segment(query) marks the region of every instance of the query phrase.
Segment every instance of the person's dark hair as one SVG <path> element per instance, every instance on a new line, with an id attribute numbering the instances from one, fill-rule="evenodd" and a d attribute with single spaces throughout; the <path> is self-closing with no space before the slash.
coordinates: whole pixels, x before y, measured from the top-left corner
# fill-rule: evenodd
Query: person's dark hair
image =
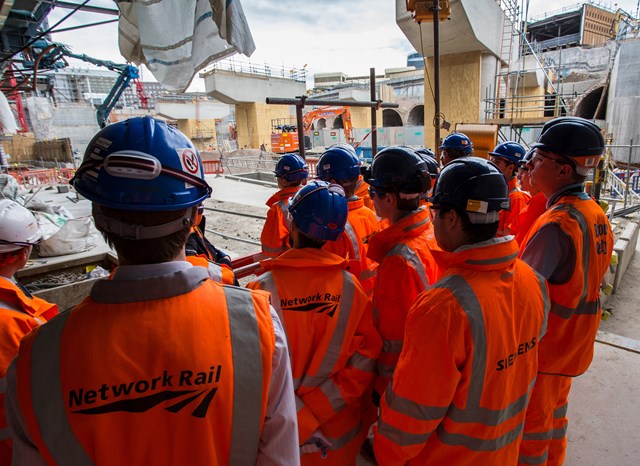
<path id="1" fill-rule="evenodd" d="M 344 192 L 347 199 L 354 196 L 357 186 L 358 178 L 352 178 L 354 179 L 340 180 L 335 180 L 336 184 L 338 184 L 343 187 Z"/>
<path id="2" fill-rule="evenodd" d="M 469 154 L 464 152 L 464 150 L 462 149 L 446 148 L 447 149 L 443 149 L 442 154 L 443 158 L 445 156 L 453 160 L 460 158 L 465 157 L 472 155 L 473 155 L 473 153 Z"/>
<path id="3" fill-rule="evenodd" d="M 458 208 L 446 204 L 438 207 L 438 212 L 439 218 L 443 218 L 445 214 L 452 210 L 456 212 L 461 219 L 462 223 L 462 229 L 464 233 L 467 244 L 474 244 L 489 240 L 495 237 L 497 233 L 500 222 L 496 222 L 487 224 L 475 224 L 471 222 L 467 214 Z"/>
<path id="4" fill-rule="evenodd" d="M 310 248 L 321 249 L 327 241 L 322 240 L 316 240 L 311 238 L 303 233 L 298 229 L 299 239 L 299 248 Z"/>
<path id="5" fill-rule="evenodd" d="M 166 262 L 173 260 L 183 248 L 190 233 L 191 225 L 177 232 L 160 238 L 135 240 L 123 238 L 113 233 L 101 231 L 106 241 L 117 251 L 118 255 L 135 264 L 152 264 Z M 160 225 L 185 216 L 191 208 L 174 211 L 164 211 L 152 212 L 128 211 L 110 208 L 93 204 L 93 211 L 119 221 L 142 226 L 151 226 Z"/>

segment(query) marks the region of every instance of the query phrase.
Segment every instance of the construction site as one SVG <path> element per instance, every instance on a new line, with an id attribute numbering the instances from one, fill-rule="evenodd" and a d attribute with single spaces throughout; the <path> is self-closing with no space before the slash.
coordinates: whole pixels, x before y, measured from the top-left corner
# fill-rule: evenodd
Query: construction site
<path id="1" fill-rule="evenodd" d="M 380 150 L 390 146 L 433 149 L 440 163 L 439 147 L 446 135 L 461 131 L 473 141 L 474 155 L 486 159 L 497 144 L 513 140 L 527 149 L 539 138 L 544 124 L 560 116 L 577 116 L 597 124 L 605 138 L 606 154 L 584 183 L 586 192 L 605 207 L 614 235 L 614 256 L 601 289 L 602 316 L 595 344 L 595 356 L 589 371 L 572 381 L 566 466 L 614 465 L 635 466 L 640 462 L 640 284 L 640 256 L 636 256 L 640 219 L 640 26 L 638 11 L 625 11 L 605 2 L 590 1 L 557 10 L 550 4 L 545 15 L 530 18 L 528 0 L 469 0 L 427 1 L 395 0 L 395 23 L 414 51 L 407 55 L 407 65 L 353 76 L 332 68 L 312 75 L 303 67 L 253 63 L 232 54 L 252 52 L 246 38 L 222 38 L 224 46 L 190 61 L 189 77 L 176 77 L 168 64 L 155 67 L 153 80 L 141 80 L 141 64 L 178 62 L 182 58 L 143 54 L 133 42 L 120 63 L 93 58 L 90 50 L 74 50 L 52 39 L 52 34 L 66 25 L 47 20 L 54 8 L 68 15 L 87 10 L 103 16 L 106 21 L 129 21 L 121 2 L 97 6 L 88 1 L 0 0 L 0 32 L 2 36 L 0 114 L 1 199 L 12 199 L 33 212 L 45 238 L 15 279 L 35 296 L 57 304 L 61 312 L 85 300 L 96 281 L 107 279 L 118 264 L 118 257 L 93 224 L 91 202 L 69 185 L 91 140 L 102 127 L 146 114 L 182 131 L 198 149 L 212 196 L 203 202 L 208 240 L 229 255 L 235 276 L 243 287 L 262 272 L 261 234 L 268 210 L 267 200 L 279 190 L 273 175 L 278 160 L 285 154 L 299 153 L 308 166 L 310 180 L 316 177 L 318 159 L 326 149 L 341 143 L 352 146 L 366 168 Z M 194 76 L 203 81 L 204 91 L 186 91 Z M 360 455 L 357 465 L 376 464 L 370 456 Z M 143 21 L 134 28 L 143 37 Z"/>

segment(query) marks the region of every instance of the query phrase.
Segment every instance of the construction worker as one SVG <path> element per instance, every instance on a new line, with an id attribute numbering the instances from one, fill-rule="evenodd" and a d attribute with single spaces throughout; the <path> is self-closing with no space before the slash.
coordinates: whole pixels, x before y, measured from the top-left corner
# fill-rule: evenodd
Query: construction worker
<path id="1" fill-rule="evenodd" d="M 308 174 L 308 167 L 304 159 L 297 154 L 285 154 L 277 162 L 274 173 L 278 184 L 279 191 L 269 198 L 266 203 L 269 209 L 261 235 L 262 250 L 264 255 L 271 257 L 276 257 L 290 248 L 290 228 L 287 218 L 287 209 L 288 201 L 300 188 L 306 181 Z"/>
<path id="2" fill-rule="evenodd" d="M 11 465 L 11 441 L 5 415 L 5 395 L 7 370 L 13 358 L 17 355 L 21 339 L 34 328 L 48 320 L 58 313 L 57 305 L 49 303 L 40 298 L 33 296 L 13 278 L 14 274 L 25 266 L 35 245 L 39 242 L 42 236 L 35 217 L 30 211 L 12 200 L 4 199 L 0 201 L 0 464 Z"/>
<path id="3" fill-rule="evenodd" d="M 290 202 L 289 211 L 292 217 L 292 232 L 293 248 L 275 259 L 262 262 L 267 272 L 250 284 L 249 288 L 270 290 L 273 304 L 284 325 L 289 343 L 298 411 L 298 425 L 302 465 L 355 465 L 357 455 L 368 429 L 363 425 L 365 402 L 364 396 L 373 380 L 375 365 L 382 343 L 373 325 L 370 302 L 364 290 L 352 274 L 345 271 L 346 260 L 323 249 L 323 244 L 337 240 L 344 230 L 347 218 L 347 201 L 340 186 L 319 181 L 313 181 L 300 190 Z"/>
<path id="4" fill-rule="evenodd" d="M 202 266 L 208 269 L 212 280 L 225 284 L 234 285 L 239 285 L 231 268 L 231 259 L 225 252 L 217 248 L 208 240 L 204 234 L 206 226 L 206 219 L 204 215 L 204 206 L 200 204 L 197 208 L 197 215 L 186 243 L 185 250 L 187 260 L 193 265 Z"/>
<path id="5" fill-rule="evenodd" d="M 531 196 L 526 192 L 519 189 L 517 182 L 516 174 L 518 170 L 519 163 L 526 152 L 523 146 L 513 141 L 507 141 L 496 146 L 493 151 L 489 152 L 489 160 L 497 166 L 507 179 L 509 190 L 510 208 L 500 211 L 500 220 L 497 236 L 505 236 L 511 234 L 508 227 L 520 213 Z"/>
<path id="6" fill-rule="evenodd" d="M 364 170 L 361 163 L 360 172 L 357 179 L 355 190 L 355 195 L 356 195 L 363 200 L 364 206 L 374 211 L 373 203 L 370 198 L 368 193 L 368 189 L 369 185 L 365 182 L 363 178 L 362 173 Z M 346 144 L 342 143 L 331 147 L 336 148 L 340 147 L 351 153 L 352 155 L 360 160 L 354 148 L 351 144 Z"/>
<path id="7" fill-rule="evenodd" d="M 517 257 L 518 247 L 513 237 L 496 238 L 500 211 L 509 206 L 508 188 L 504 177 L 495 166 L 480 157 L 466 157 L 451 162 L 441 172 L 432 198 L 436 239 L 442 250 L 432 253 L 445 270 L 442 277 L 420 296 L 409 312 L 403 348 L 392 381 L 382 399 L 380 420 L 374 439 L 374 451 L 379 464 L 387 466 L 410 464 L 420 465 L 493 466 L 516 464 L 528 397 L 535 381 L 537 364 L 537 345 L 544 331 L 549 304 L 548 292 L 544 279 Z"/>
<path id="8" fill-rule="evenodd" d="M 374 321 L 383 340 L 383 348 L 377 366 L 377 376 L 374 385 L 373 402 L 377 404 L 386 387 L 395 368 L 402 346 L 407 312 L 419 294 L 437 279 L 437 268 L 428 244 L 429 214 L 426 207 L 420 205 L 420 194 L 427 191 L 430 186 L 430 176 L 425 163 L 413 150 L 403 147 L 388 147 L 379 152 L 375 158 L 365 179 L 370 186 L 369 191 L 378 216 L 389 221 L 389 226 L 370 239 L 368 254 L 369 258 L 379 263 L 376 286 L 373 295 L 373 309 Z"/>
<path id="9" fill-rule="evenodd" d="M 354 194 L 360 171 L 360 161 L 354 151 L 350 151 L 340 146 L 334 146 L 323 153 L 317 164 L 317 177 L 321 180 L 337 184 L 343 188 L 348 202 L 348 217 L 345 230 L 336 241 L 329 241 L 324 244 L 323 249 L 350 260 L 349 271 L 355 275 L 368 293 L 372 293 L 375 283 L 376 263 L 367 257 L 368 241 L 381 228 L 374 212 L 365 206 L 363 200 Z"/>
<path id="10" fill-rule="evenodd" d="M 421 205 L 424 205 L 427 209 L 430 221 L 427 230 L 427 238 L 430 249 L 439 249 L 435 238 L 431 214 L 429 198 L 431 197 L 433 188 L 436 184 L 440 169 L 435 157 L 435 154 L 430 149 L 422 148 L 415 151 L 418 156 L 426 163 L 428 172 L 429 172 L 431 180 L 431 186 L 428 191 L 420 194 Z"/>
<path id="11" fill-rule="evenodd" d="M 115 465 L 132 464 L 174 465 L 179 464 L 299 464 L 295 404 L 286 340 L 280 321 L 269 304 L 269 294 L 225 285 L 210 280 L 206 270 L 185 262 L 185 243 L 199 206 L 212 192 L 204 178 L 202 164 L 194 145 L 181 133 L 160 120 L 144 116 L 112 124 L 100 131 L 88 145 L 83 162 L 71 182 L 78 192 L 92 201 L 95 224 L 116 250 L 120 264 L 111 279 L 98 281 L 80 305 L 26 335 L 8 375 L 7 416 L 14 438 L 14 466 L 85 464 Z"/>
<path id="12" fill-rule="evenodd" d="M 546 210 L 546 197 L 535 186 L 531 184 L 531 176 L 530 178 L 528 163 L 534 155 L 535 149 L 531 149 L 522 159 L 517 173 L 517 178 L 522 190 L 528 192 L 531 197 L 519 214 L 512 222 L 509 226 L 510 233 L 514 235 L 519 245 L 522 244 L 529 230 L 533 224 Z"/>
<path id="13" fill-rule="evenodd" d="M 442 145 L 438 148 L 442 150 L 441 154 L 443 167 L 450 163 L 452 161 L 459 158 L 473 155 L 473 145 L 469 137 L 463 133 L 457 132 L 453 132 L 443 139 Z"/>
<path id="14" fill-rule="evenodd" d="M 538 464 L 552 466 L 563 464 L 566 448 L 567 404 L 572 378 L 587 371 L 593 357 L 595 338 L 601 315 L 599 296 L 601 283 L 610 263 L 613 247 L 613 236 L 608 219 L 599 205 L 584 192 L 584 181 L 590 170 L 596 167 L 605 147 L 604 139 L 598 126 L 587 120 L 575 117 L 561 117 L 546 123 L 537 142 L 532 145 L 535 152 L 528 165 L 532 185 L 547 197 L 547 209 L 534 223 L 522 243 L 521 258 L 546 278 L 549 284 L 551 304 L 547 334 L 539 344 L 539 372 L 529 405 L 520 452 L 519 464 Z"/>

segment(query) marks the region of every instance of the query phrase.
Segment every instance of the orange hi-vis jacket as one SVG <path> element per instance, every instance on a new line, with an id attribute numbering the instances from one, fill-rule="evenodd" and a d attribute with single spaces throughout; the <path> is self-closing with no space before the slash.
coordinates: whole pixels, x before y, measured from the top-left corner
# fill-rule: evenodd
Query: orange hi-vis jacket
<path id="1" fill-rule="evenodd" d="M 587 370 L 593 358 L 594 343 L 601 316 L 601 309 L 599 295 L 602 280 L 609 266 L 613 249 L 613 235 L 608 218 L 599 205 L 583 192 L 571 195 L 564 195 L 535 222 L 524 241 L 522 252 L 538 230 L 551 223 L 557 224 L 565 234 L 570 237 L 575 249 L 575 266 L 570 279 L 565 283 L 559 284 L 549 283 L 551 307 L 547 334 L 541 342 L 539 348 L 539 371 L 546 374 L 572 376 L 578 376 Z"/>
<path id="2" fill-rule="evenodd" d="M 383 340 L 383 346 L 377 367 L 377 375 L 374 388 L 380 395 L 384 392 L 394 370 L 401 350 L 404 336 L 406 316 L 418 295 L 438 278 L 438 268 L 430 250 L 427 237 L 430 223 L 430 215 L 427 208 L 422 207 L 382 231 L 370 239 L 368 257 L 379 263 L 376 286 L 373 293 L 373 310 L 374 322 Z"/>
<path id="3" fill-rule="evenodd" d="M 363 199 L 357 198 L 348 202 L 348 216 L 344 231 L 336 241 L 327 241 L 322 249 L 349 260 L 349 271 L 356 276 L 367 293 L 370 294 L 374 288 L 377 264 L 367 257 L 368 243 L 369 239 L 381 229 L 375 213 L 365 206 Z"/>
<path id="4" fill-rule="evenodd" d="M 49 303 L 40 298 L 28 296 L 13 282 L 4 278 L 0 278 L 0 465 L 11 465 L 11 440 L 9 436 L 5 414 L 6 377 L 8 368 L 12 360 L 18 353 L 20 342 L 24 336 L 32 330 L 53 317 L 58 313 L 58 305 Z"/>
<path id="5" fill-rule="evenodd" d="M 357 182 L 356 187 L 355 194 L 360 198 L 362 198 L 365 206 L 375 212 L 374 204 L 369 195 L 368 189 L 369 187 L 368 183 L 365 182 L 363 177 L 364 176 L 360 175 Z"/>
<path id="6" fill-rule="evenodd" d="M 284 326 L 289 346 L 296 399 L 300 445 L 304 444 L 318 428 L 332 443 L 324 460 L 319 453 L 304 454 L 301 458 L 302 465 L 346 465 L 355 464 L 357 454 L 366 437 L 368 426 L 363 425 L 364 409 L 366 405 L 364 397 L 374 377 L 375 363 L 381 348 L 381 340 L 373 325 L 370 302 L 365 292 L 353 275 L 345 271 L 347 260 L 320 249 L 305 248 L 289 250 L 278 258 L 262 262 L 267 271 L 248 287 L 262 289 L 271 292 L 272 303 Z"/>
<path id="7" fill-rule="evenodd" d="M 291 226 L 287 217 L 288 211 L 288 202 L 289 198 L 293 197 L 300 188 L 300 186 L 294 186 L 281 189 L 267 200 L 266 204 L 269 208 L 264 226 L 261 235 L 262 250 L 264 254 L 270 257 L 276 257 L 291 248 L 289 235 Z"/>
<path id="8" fill-rule="evenodd" d="M 520 213 L 525 206 L 527 202 L 531 197 L 528 193 L 520 190 L 517 186 L 517 179 L 513 176 L 508 182 L 510 205 L 510 209 L 500 211 L 499 218 L 499 224 L 497 236 L 504 236 L 514 233 L 509 231 L 509 226 Z"/>
<path id="9" fill-rule="evenodd" d="M 209 260 L 203 255 L 197 255 L 195 256 L 186 256 L 186 260 L 194 266 L 198 266 L 206 268 L 209 273 L 209 277 L 215 282 L 228 285 L 234 285 L 235 281 L 235 277 L 233 271 L 227 266 L 223 264 L 218 264 Z"/>
<path id="10" fill-rule="evenodd" d="M 549 307 L 548 290 L 544 278 L 517 257 L 518 247 L 513 238 L 498 238 L 462 248 L 453 253 L 434 251 L 437 262 L 446 270 L 441 278 L 419 297 L 408 314 L 404 345 L 392 380 L 382 400 L 380 420 L 374 440 L 374 451 L 379 464 L 389 466 L 409 464 L 447 466 L 500 466 L 516 464 L 528 400 L 536 378 L 538 341 L 544 333 Z"/>
<path id="11" fill-rule="evenodd" d="M 179 272 L 152 278 L 98 281 L 89 296 L 73 309 L 31 332 L 22 342 L 16 364 L 18 406 L 29 438 L 49 465 L 101 465 L 152 464 L 157 466 L 182 464 L 205 465 L 256 464 L 270 385 L 275 339 L 268 294 L 219 284 L 209 280 L 207 269 L 192 267 Z"/>
<path id="12" fill-rule="evenodd" d="M 546 206 L 547 200 L 543 193 L 539 192 L 528 200 L 526 205 L 509 226 L 510 234 L 514 235 L 519 245 L 523 245 L 523 242 L 533 224 L 546 210 Z"/>

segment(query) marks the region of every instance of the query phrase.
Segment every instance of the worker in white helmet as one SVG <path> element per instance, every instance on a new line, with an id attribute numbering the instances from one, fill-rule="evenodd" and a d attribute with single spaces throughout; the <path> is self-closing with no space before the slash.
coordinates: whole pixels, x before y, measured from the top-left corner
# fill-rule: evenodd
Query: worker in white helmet
<path id="1" fill-rule="evenodd" d="M 58 313 L 57 305 L 49 303 L 33 295 L 13 279 L 13 275 L 25 266 L 34 246 L 41 240 L 42 234 L 38 227 L 36 219 L 30 211 L 12 200 L 4 199 L 0 201 L 0 464 L 11 464 L 11 446 L 4 409 L 4 404 L 7 369 L 12 359 L 17 355 L 21 339 L 32 329 L 50 319 Z"/>

